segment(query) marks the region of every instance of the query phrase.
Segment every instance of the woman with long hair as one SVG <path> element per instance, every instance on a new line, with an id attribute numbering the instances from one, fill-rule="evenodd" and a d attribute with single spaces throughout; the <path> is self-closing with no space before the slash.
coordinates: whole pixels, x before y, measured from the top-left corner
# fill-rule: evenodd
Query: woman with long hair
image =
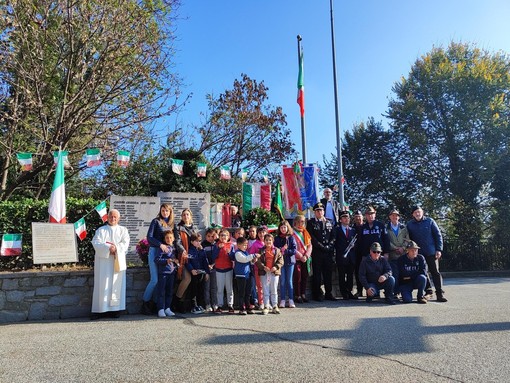
<path id="1" fill-rule="evenodd" d="M 306 229 L 306 218 L 302 215 L 297 215 L 293 221 L 293 234 L 296 244 L 296 260 L 294 276 L 294 291 L 296 302 L 300 303 L 304 302 L 308 302 L 306 295 L 307 280 L 308 280 L 312 249 L 311 237 Z"/>
<path id="2" fill-rule="evenodd" d="M 296 242 L 293 236 L 293 230 L 287 220 L 283 220 L 278 227 L 277 234 L 274 240 L 275 247 L 279 248 L 283 257 L 284 263 L 281 269 L 280 288 L 280 301 L 279 308 L 285 307 L 287 293 L 288 295 L 288 307 L 293 308 L 295 307 L 294 298 L 293 275 L 296 258 L 295 256 L 296 252 Z"/>

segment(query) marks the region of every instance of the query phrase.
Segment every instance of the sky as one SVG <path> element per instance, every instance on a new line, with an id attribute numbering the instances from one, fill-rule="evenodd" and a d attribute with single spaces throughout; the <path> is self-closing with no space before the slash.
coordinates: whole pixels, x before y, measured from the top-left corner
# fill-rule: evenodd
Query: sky
<path id="1" fill-rule="evenodd" d="M 184 79 L 183 94 L 192 94 L 191 99 L 179 113 L 167 118 L 163 123 L 163 130 L 186 129 L 191 125 L 203 122 L 202 113 L 207 113 L 206 94 L 218 95 L 231 88 L 234 81 L 244 73 L 268 87 L 268 104 L 282 107 L 300 159 L 302 146 L 299 107 L 296 102 L 298 67 L 297 34 L 301 35 L 304 55 L 305 116 L 306 126 L 307 162 L 323 165 L 323 154 L 329 159 L 332 153 L 336 154 L 336 131 L 331 36 L 330 0 L 182 0 L 176 27 L 176 42 L 175 71 Z M 473 44 L 491 52 L 510 52 L 510 1 L 506 0 L 386 0 L 335 0 L 333 6 L 337 75 L 341 137 L 356 124 L 365 121 L 371 117 L 387 126 L 388 122 L 384 116 L 388 108 L 388 101 L 393 97 L 392 86 L 403 77 L 407 77 L 415 61 L 435 47 L 447 47 L 451 41 Z"/>

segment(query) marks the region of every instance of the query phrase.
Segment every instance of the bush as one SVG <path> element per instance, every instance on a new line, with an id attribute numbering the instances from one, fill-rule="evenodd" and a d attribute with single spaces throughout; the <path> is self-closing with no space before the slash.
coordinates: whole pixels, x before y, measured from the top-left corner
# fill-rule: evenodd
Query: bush
<path id="1" fill-rule="evenodd" d="M 256 226 L 267 225 L 279 225 L 280 220 L 277 214 L 262 208 L 254 208 L 249 211 L 244 217 L 243 224 L 244 227 L 248 227 L 252 225 Z"/>
<path id="2" fill-rule="evenodd" d="M 0 257 L 0 270 L 20 271 L 33 268 L 32 241 L 32 230 L 31 226 L 32 222 L 48 222 L 49 218 L 48 211 L 48 200 L 35 200 L 28 198 L 19 200 L 0 202 L 0 233 L 4 234 L 9 233 L 19 233 L 23 234 L 22 245 L 22 256 L 12 256 Z M 91 240 L 96 229 L 103 224 L 101 219 L 94 209 L 101 201 L 90 199 L 79 199 L 70 197 L 66 199 L 67 219 L 68 223 L 73 223 L 86 216 L 87 237 L 82 241 L 78 240 L 78 264 L 85 266 L 93 266 L 94 258 L 94 253 Z"/>

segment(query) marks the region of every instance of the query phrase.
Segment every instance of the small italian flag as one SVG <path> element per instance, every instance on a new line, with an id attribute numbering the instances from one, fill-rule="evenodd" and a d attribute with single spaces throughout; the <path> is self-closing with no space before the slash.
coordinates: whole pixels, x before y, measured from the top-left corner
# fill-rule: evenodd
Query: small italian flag
<path id="1" fill-rule="evenodd" d="M 172 159 L 172 170 L 175 174 L 182 175 L 184 174 L 183 171 L 184 160 L 174 159 Z"/>
<path id="2" fill-rule="evenodd" d="M 248 176 L 248 173 L 249 169 L 245 168 L 243 170 L 242 168 L 241 177 L 242 181 L 245 182 Z"/>
<path id="3" fill-rule="evenodd" d="M 68 169 L 72 168 L 72 167 L 68 159 L 68 151 L 60 151 L 62 158 L 64 168 Z M 59 151 L 55 151 L 54 153 L 53 151 L 54 161 L 54 166 L 57 166 L 57 163 L 59 159 Z"/>
<path id="4" fill-rule="evenodd" d="M 105 221 L 106 223 L 108 215 L 107 210 L 106 203 L 107 202 L 103 201 L 95 207 L 96 212 L 98 213 L 104 223 Z"/>
<path id="5" fill-rule="evenodd" d="M 86 239 L 84 238 L 87 236 L 86 225 L 84 218 L 81 218 L 76 222 L 74 224 L 75 231 L 80 240 Z"/>
<path id="6" fill-rule="evenodd" d="M 117 153 L 117 164 L 122 167 L 126 167 L 129 165 L 130 159 L 130 153 L 129 151 L 119 150 Z"/>
<path id="7" fill-rule="evenodd" d="M 242 199 L 243 213 L 246 214 L 252 209 L 258 207 L 270 210 L 271 206 L 271 187 L 269 183 L 247 183 L 243 183 L 242 195 Z"/>
<path id="8" fill-rule="evenodd" d="M 268 173 L 265 169 L 263 172 L 262 170 L 262 176 L 265 183 L 269 182 L 268 181 Z"/>
<path id="9" fill-rule="evenodd" d="M 60 153 L 57 158 L 57 165 L 53 184 L 52 191 L 50 198 L 48 211 L 49 213 L 49 223 L 66 223 L 66 197 L 65 193 L 64 172 L 64 165 L 63 152 L 58 152 Z"/>
<path id="10" fill-rule="evenodd" d="M 220 179 L 225 180 L 229 180 L 231 179 L 231 175 L 230 168 L 227 166 L 221 166 L 220 171 Z"/>
<path id="11" fill-rule="evenodd" d="M 197 177 L 206 177 L 206 173 L 207 165 L 206 163 L 200 163 L 200 161 L 197 165 Z"/>
<path id="12" fill-rule="evenodd" d="M 17 158 L 21 166 L 22 171 L 28 171 L 32 170 L 32 164 L 33 166 L 32 157 L 32 153 L 28 153 L 25 152 L 21 153 L 17 153 Z"/>
<path id="13" fill-rule="evenodd" d="M 93 149 L 87 149 L 86 152 L 87 163 L 87 167 L 92 167 L 101 165 L 102 161 L 101 160 L 101 156 L 100 149 L 96 148 L 91 148 Z"/>
<path id="14" fill-rule="evenodd" d="M 2 242 L 0 252 L 0 256 L 18 256 L 22 254 L 22 234 L 4 234 L 2 237 Z"/>

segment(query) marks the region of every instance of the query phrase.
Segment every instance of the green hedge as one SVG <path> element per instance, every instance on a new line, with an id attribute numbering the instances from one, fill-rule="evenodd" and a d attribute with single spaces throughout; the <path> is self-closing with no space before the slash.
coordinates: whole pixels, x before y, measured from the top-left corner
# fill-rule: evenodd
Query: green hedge
<path id="1" fill-rule="evenodd" d="M 23 234 L 22 245 L 22 256 L 10 256 L 0 257 L 0 270 L 20 271 L 33 268 L 32 245 L 32 231 L 31 226 L 32 222 L 48 222 L 48 200 L 43 201 L 30 199 L 23 199 L 21 200 L 0 202 L 0 233 L 4 234 L 9 233 L 19 233 Z M 85 219 L 87 230 L 87 237 L 82 241 L 78 240 L 78 248 L 79 264 L 86 266 L 93 266 L 94 254 L 91 240 L 96 229 L 103 224 L 101 219 L 94 208 L 102 201 L 91 199 L 79 199 L 70 197 L 66 199 L 67 223 L 73 223 L 86 215 Z"/>

